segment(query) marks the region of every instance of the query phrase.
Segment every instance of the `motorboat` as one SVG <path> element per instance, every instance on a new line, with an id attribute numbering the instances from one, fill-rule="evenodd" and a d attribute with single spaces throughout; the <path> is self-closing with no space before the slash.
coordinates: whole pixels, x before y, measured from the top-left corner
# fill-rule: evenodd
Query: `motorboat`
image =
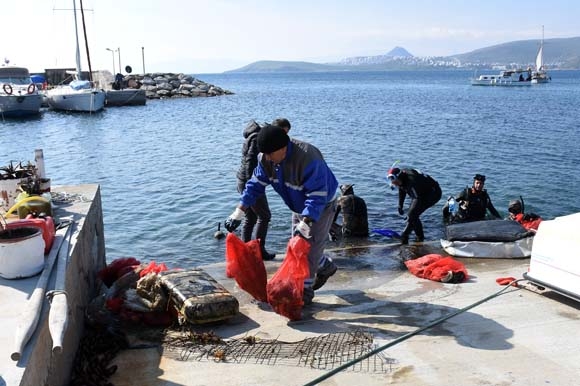
<path id="1" fill-rule="evenodd" d="M 580 240 L 578 236 L 578 230 L 580 226 L 580 212 L 570 215 L 558 217 L 552 220 L 545 220 L 541 222 L 536 233 L 531 255 L 529 270 L 523 274 L 525 278 L 541 286 L 546 287 L 571 298 L 580 301 L 580 248 Z"/>
<path id="2" fill-rule="evenodd" d="M 442 248 L 449 254 L 458 257 L 491 258 L 523 258 L 530 257 L 532 250 L 534 235 L 534 231 L 527 230 L 522 225 L 515 221 L 509 220 L 483 220 L 478 221 L 449 224 L 445 228 L 445 237 L 440 240 Z"/>
<path id="3" fill-rule="evenodd" d="M 28 69 L 23 67 L 7 66 L 2 66 L 0 69 L 0 118 L 14 118 L 39 115 L 42 101 L 42 97 L 39 93 L 36 85 L 31 80 Z"/>
<path id="4" fill-rule="evenodd" d="M 532 76 L 531 83 L 534 84 L 548 83 L 551 81 L 551 77 L 548 74 L 545 68 L 543 58 L 543 47 L 544 39 L 543 26 L 542 28 L 542 38 L 538 52 L 536 58 L 536 69 L 532 72 Z"/>
<path id="5" fill-rule="evenodd" d="M 146 93 L 144 89 L 136 89 L 128 88 L 117 90 L 113 89 L 109 90 L 106 90 L 106 106 L 127 106 L 146 105 Z"/>
<path id="6" fill-rule="evenodd" d="M 498 74 L 480 74 L 479 76 L 470 79 L 472 85 L 477 86 L 528 86 L 532 84 L 532 71 L 529 67 L 528 69 L 520 69 L 506 70 L 502 71 Z"/>
<path id="7" fill-rule="evenodd" d="M 46 98 L 51 109 L 58 110 L 84 112 L 96 112 L 102 110 L 105 104 L 105 93 L 102 89 L 95 87 L 94 83 L 89 80 L 82 80 L 81 75 L 80 54 L 76 10 L 76 0 L 73 0 L 73 9 L 75 30 L 76 42 L 76 71 L 66 72 L 73 77 L 73 81 L 66 85 L 60 85 L 46 91 Z"/>

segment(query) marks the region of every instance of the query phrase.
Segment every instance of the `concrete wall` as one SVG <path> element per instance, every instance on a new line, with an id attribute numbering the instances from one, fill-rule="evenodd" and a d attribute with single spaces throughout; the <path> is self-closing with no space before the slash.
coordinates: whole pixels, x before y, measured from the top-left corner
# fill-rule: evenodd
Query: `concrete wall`
<path id="1" fill-rule="evenodd" d="M 63 341 L 63 351 L 59 354 L 52 352 L 52 339 L 49 331 L 48 318 L 49 306 L 45 305 L 35 334 L 27 347 L 27 351 L 10 373 L 22 376 L 19 382 L 2 374 L 6 385 L 37 386 L 64 386 L 69 384 L 70 376 L 77 348 L 84 331 L 84 312 L 89 302 L 97 294 L 98 286 L 96 273 L 106 265 L 102 207 L 99 185 L 83 185 L 81 186 L 69 186 L 53 187 L 52 192 L 64 192 L 77 199 L 61 205 L 54 211 L 54 217 L 60 219 L 73 218 L 73 226 L 64 286 L 68 305 L 68 320 Z M 58 266 L 55 266 L 48 289 L 53 289 Z M 67 247 L 66 239 L 61 249 Z"/>

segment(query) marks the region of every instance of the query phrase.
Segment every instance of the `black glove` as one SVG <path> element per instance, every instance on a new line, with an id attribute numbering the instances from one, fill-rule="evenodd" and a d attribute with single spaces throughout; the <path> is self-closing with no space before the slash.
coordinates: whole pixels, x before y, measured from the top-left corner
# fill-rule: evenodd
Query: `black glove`
<path id="1" fill-rule="evenodd" d="M 402 207 L 400 205 L 398 208 L 398 214 L 402 216 L 403 214 L 404 216 L 404 211 Z"/>
<path id="2" fill-rule="evenodd" d="M 245 215 L 244 211 L 239 208 L 236 208 L 232 214 L 228 217 L 224 223 L 224 225 L 227 231 L 232 232 L 236 230 L 241 223 L 241 221 Z"/>

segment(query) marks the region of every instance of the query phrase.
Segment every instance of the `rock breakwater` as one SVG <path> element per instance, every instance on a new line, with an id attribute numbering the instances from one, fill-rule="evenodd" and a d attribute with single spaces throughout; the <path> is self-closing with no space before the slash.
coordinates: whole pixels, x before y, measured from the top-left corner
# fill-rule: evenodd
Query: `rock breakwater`
<path id="1" fill-rule="evenodd" d="M 171 73 L 149 73 L 151 74 L 139 75 L 130 74 L 123 77 L 121 88 L 126 88 L 141 89 L 145 90 L 146 96 L 149 99 L 175 98 L 192 97 L 210 97 L 224 95 L 231 95 L 233 92 L 205 82 L 192 76 L 181 73 L 177 74 Z M 115 88 L 115 82 L 112 87 Z"/>

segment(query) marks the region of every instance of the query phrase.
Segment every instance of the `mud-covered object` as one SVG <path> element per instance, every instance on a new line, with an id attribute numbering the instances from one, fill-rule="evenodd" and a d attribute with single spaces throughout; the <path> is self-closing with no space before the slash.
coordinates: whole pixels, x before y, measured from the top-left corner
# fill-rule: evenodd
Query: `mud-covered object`
<path id="1" fill-rule="evenodd" d="M 447 254 L 452 256 L 463 257 L 492 258 L 522 258 L 530 256 L 534 237 L 534 233 L 527 230 L 515 221 L 505 220 L 483 220 L 478 221 L 448 225 L 445 231 L 445 238 L 440 239 L 441 245 Z"/>
<path id="2" fill-rule="evenodd" d="M 517 222 L 505 220 L 484 220 L 478 221 L 448 225 L 445 229 L 445 239 L 449 241 L 480 241 L 491 242 L 500 241 L 509 242 L 525 238 L 530 236 L 530 232 Z"/>
<path id="3" fill-rule="evenodd" d="M 167 290 L 173 303 L 177 309 L 181 317 L 186 321 L 193 324 L 202 324 L 226 320 L 236 315 L 239 311 L 239 304 L 236 298 L 232 295 L 226 289 L 207 273 L 201 269 L 190 269 L 181 271 L 168 271 L 160 273 L 159 275 L 162 286 Z"/>

